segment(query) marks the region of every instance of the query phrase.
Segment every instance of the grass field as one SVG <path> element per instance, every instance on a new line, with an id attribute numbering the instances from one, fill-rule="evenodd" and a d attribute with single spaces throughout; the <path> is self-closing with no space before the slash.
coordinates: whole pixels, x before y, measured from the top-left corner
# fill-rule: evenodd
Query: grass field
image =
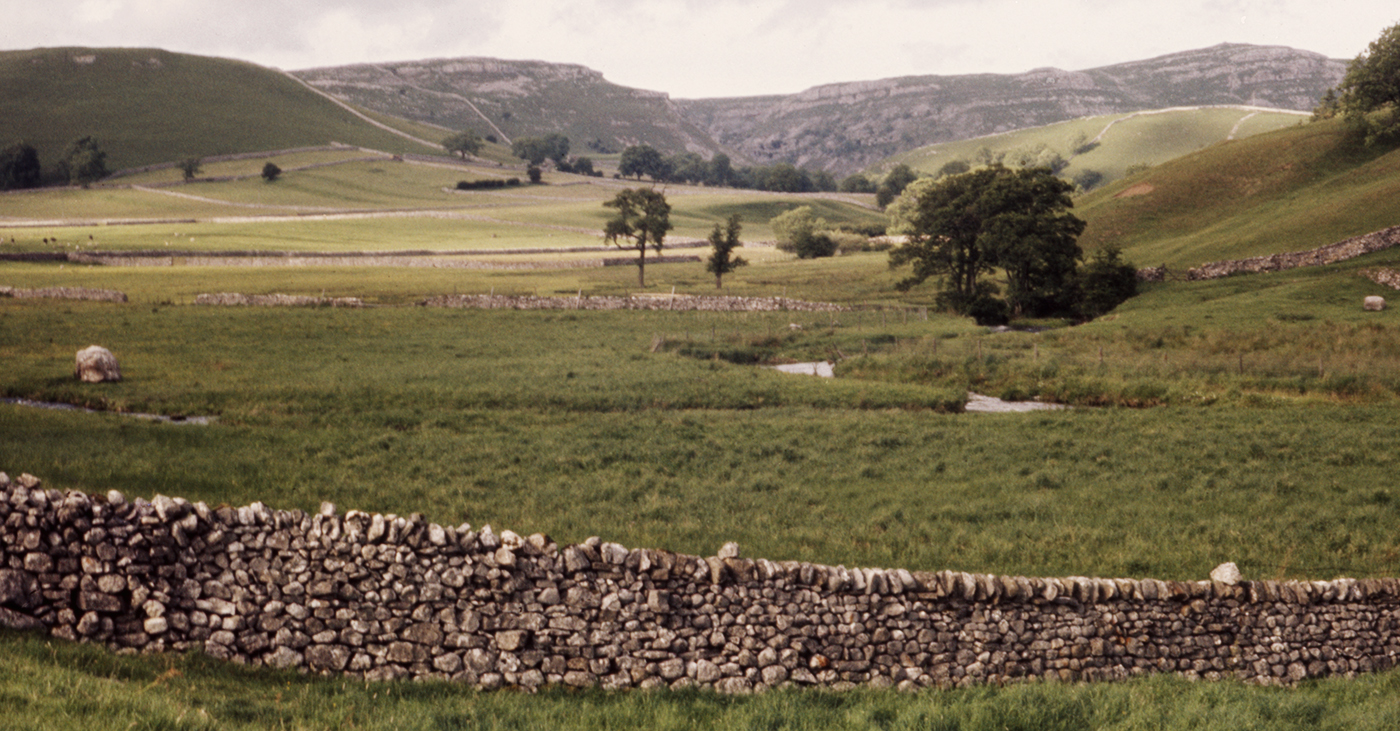
<path id="1" fill-rule="evenodd" d="M 624 544 L 708 555 L 731 539 L 748 555 L 846 565 L 1022 574 L 1202 578 L 1220 561 L 1235 561 L 1249 578 L 1378 577 L 1399 573 L 1396 401 L 1400 394 L 1400 330 L 1392 312 L 1363 313 L 1361 297 L 1386 291 L 1358 274 L 1363 267 L 1400 267 L 1400 253 L 1382 252 L 1331 267 L 1211 281 L 1159 283 L 1095 323 L 995 334 L 964 319 L 925 310 L 934 288 L 897 293 L 883 252 L 803 262 L 769 248 L 748 248 L 751 265 L 725 277 L 725 294 L 840 302 L 854 308 L 840 314 L 447 310 L 415 306 L 431 294 L 603 295 L 638 291 L 631 267 L 530 270 L 380 267 L 132 267 L 0 262 L 0 285 L 111 287 L 131 296 L 126 304 L 0 298 L 0 394 L 125 411 L 217 416 L 208 427 L 0 404 L 0 470 L 36 474 L 54 488 L 308 509 L 327 499 L 344 509 L 425 514 L 430 520 L 547 533 L 563 544 L 595 535 Z M 1275 690 L 1162 678 L 1107 686 L 1041 686 L 911 694 L 782 691 L 744 699 L 701 693 L 479 693 L 440 684 L 366 685 L 219 665 L 199 656 L 131 658 L 42 638 L 0 636 L 0 704 L 22 728 L 87 728 L 103 723 L 135 728 L 1357 728 L 1394 726 L 1396 673 Z M 389 162 L 355 162 L 289 174 L 282 181 L 205 182 L 168 189 L 199 200 L 124 188 L 0 195 L 0 251 L 177 249 L 188 250 L 356 251 L 537 248 L 598 245 L 605 200 L 623 183 L 559 176 L 510 196 L 447 191 L 461 171 Z M 1152 171 L 1080 201 L 1096 245 L 1120 236 L 1133 259 L 1196 263 L 1393 225 L 1391 151 L 1348 148 L 1333 126 L 1261 134 Z M 771 217 L 803 203 L 834 223 L 879 221 L 866 207 L 822 198 L 672 187 L 674 238 L 701 237 L 731 212 L 745 216 L 745 240 L 766 239 Z M 364 297 L 364 309 L 195 307 L 195 294 L 225 291 Z M 968 389 L 1009 398 L 1043 397 L 1079 408 L 1030 414 L 958 414 Z M 648 291 L 715 294 L 713 278 L 697 262 L 648 266 Z M 117 353 L 125 381 L 82 385 L 71 378 L 73 352 L 95 342 Z M 761 364 L 836 359 L 836 380 L 782 375 Z M 408 216 L 316 219 L 285 214 L 311 209 L 420 209 Z M 164 224 L 19 226 L 16 219 L 147 218 Z M 1150 180 L 1153 195 L 1113 196 Z M 557 263 L 577 253 L 512 258 Z M 1202 172 L 1239 157 L 1231 172 Z"/>
<path id="2" fill-rule="evenodd" d="M 1262 111 L 1246 108 L 1208 107 L 1088 117 L 1036 128 L 922 147 L 881 163 L 883 168 L 902 162 L 921 172 L 936 174 L 944 165 L 954 161 L 973 162 L 984 148 L 993 154 L 1038 150 L 1043 146 L 1059 154 L 1068 164 L 1062 174 L 1070 179 L 1091 169 L 1103 175 L 1100 185 L 1122 179 L 1133 166 L 1153 166 L 1230 139 L 1240 139 L 1264 132 L 1297 125 L 1307 117 L 1281 111 Z M 1081 146 L 1090 148 L 1080 153 Z"/>

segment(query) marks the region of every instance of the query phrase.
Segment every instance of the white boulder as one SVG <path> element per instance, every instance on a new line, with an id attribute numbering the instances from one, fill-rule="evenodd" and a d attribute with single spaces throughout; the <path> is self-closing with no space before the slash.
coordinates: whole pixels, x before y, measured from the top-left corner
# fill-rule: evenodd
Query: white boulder
<path id="1" fill-rule="evenodd" d="M 1381 311 L 1385 309 L 1386 303 L 1384 298 L 1380 296 L 1368 296 L 1364 298 L 1363 306 L 1366 311 Z"/>
<path id="2" fill-rule="evenodd" d="M 75 374 L 82 382 L 96 383 L 122 380 L 119 365 L 114 355 L 107 349 L 96 345 L 92 345 L 76 353 Z"/>

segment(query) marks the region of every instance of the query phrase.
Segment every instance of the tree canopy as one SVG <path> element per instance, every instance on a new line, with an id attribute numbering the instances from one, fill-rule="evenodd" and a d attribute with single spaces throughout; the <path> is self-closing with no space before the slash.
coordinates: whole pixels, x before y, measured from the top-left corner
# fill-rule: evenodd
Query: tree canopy
<path id="1" fill-rule="evenodd" d="M 512 144 L 512 154 L 527 161 L 532 165 L 540 165 L 547 159 L 552 160 L 557 164 L 566 160 L 570 149 L 570 141 L 565 135 L 555 133 L 540 137 L 527 137 L 517 138 Z"/>
<path id="2" fill-rule="evenodd" d="M 18 142 L 0 151 L 0 190 L 37 187 L 41 181 L 41 167 L 36 147 L 24 142 Z"/>
<path id="3" fill-rule="evenodd" d="M 605 241 L 618 247 L 635 249 L 638 253 L 638 282 L 641 287 L 645 286 L 644 274 L 646 250 L 649 245 L 659 254 L 662 249 L 665 235 L 672 227 L 669 218 L 671 207 L 662 193 L 650 188 L 623 189 L 603 205 L 617 210 L 617 214 L 606 222 L 604 232 Z"/>
<path id="4" fill-rule="evenodd" d="M 106 152 L 102 151 L 93 137 L 85 136 L 72 143 L 59 164 L 60 173 L 71 183 L 85 186 L 106 176 Z"/>
<path id="5" fill-rule="evenodd" d="M 838 245 L 830 235 L 828 224 L 824 219 L 814 216 L 812 206 L 800 206 L 775 217 L 769 222 L 777 241 L 777 249 L 796 253 L 802 259 L 827 257 L 834 256 Z"/>
<path id="6" fill-rule="evenodd" d="M 722 288 L 722 276 L 748 263 L 744 258 L 732 255 L 734 249 L 742 246 L 739 237 L 741 230 L 741 217 L 737 214 L 731 214 L 723 228 L 716 223 L 708 239 L 713 251 L 706 263 L 706 271 L 715 274 L 716 288 Z"/>
<path id="7" fill-rule="evenodd" d="M 473 130 L 464 130 L 443 140 L 442 145 L 447 152 L 457 153 L 464 159 L 469 155 L 476 155 L 480 150 L 483 144 L 482 140 Z"/>
<path id="8" fill-rule="evenodd" d="M 1400 134 L 1400 23 L 1388 28 L 1359 55 L 1349 63 L 1346 73 L 1339 87 L 1340 93 L 1337 102 L 1346 118 L 1362 128 L 1368 143 Z"/>
<path id="9" fill-rule="evenodd" d="M 657 181 L 669 178 L 670 172 L 670 167 L 661 153 L 651 146 L 643 144 L 630 146 L 623 151 L 620 158 L 618 172 L 623 177 L 635 177 L 639 179 L 645 175 Z"/>
<path id="10" fill-rule="evenodd" d="M 943 281 L 939 302 L 957 311 L 986 320 L 1004 319 L 1007 314 L 1042 316 L 1067 311 L 1078 301 L 1074 288 L 1077 263 L 1082 255 L 1076 240 L 1086 224 L 1070 213 L 1072 186 L 1043 168 L 1012 170 L 997 164 L 921 186 L 907 213 L 909 241 L 891 252 L 891 267 L 911 266 L 911 274 L 896 285 L 904 291 L 935 276 Z M 981 277 L 1000 267 L 1005 272 L 1008 292 L 1005 300 L 997 299 L 998 288 Z"/>

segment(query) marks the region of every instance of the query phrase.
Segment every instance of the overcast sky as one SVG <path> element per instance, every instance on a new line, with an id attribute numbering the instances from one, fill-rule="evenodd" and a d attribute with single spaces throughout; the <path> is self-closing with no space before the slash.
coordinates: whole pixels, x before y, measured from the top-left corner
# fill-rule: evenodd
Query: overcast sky
<path id="1" fill-rule="evenodd" d="M 156 47 L 174 51 L 241 59 L 288 70 L 356 63 L 472 56 L 578 63 L 602 72 L 609 81 L 687 98 L 791 93 L 821 84 L 920 74 L 1014 73 L 1047 66 L 1078 70 L 1230 42 L 1290 46 L 1344 59 L 1353 58 L 1384 30 L 1400 21 L 1397 0 L 752 0 L 103 0 L 17 0 L 8 4 L 0 28 L 0 50 L 69 46 Z"/>

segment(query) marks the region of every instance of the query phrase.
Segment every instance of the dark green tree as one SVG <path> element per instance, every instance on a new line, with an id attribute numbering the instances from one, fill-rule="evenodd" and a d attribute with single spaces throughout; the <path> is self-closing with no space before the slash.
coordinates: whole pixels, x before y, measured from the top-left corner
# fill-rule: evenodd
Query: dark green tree
<path id="1" fill-rule="evenodd" d="M 1400 23 L 1388 28 L 1359 55 L 1349 63 L 1346 73 L 1339 87 L 1338 105 L 1347 119 L 1363 131 L 1367 144 L 1397 135 L 1400 131 Z"/>
<path id="2" fill-rule="evenodd" d="M 269 161 L 263 167 L 261 175 L 266 182 L 274 182 L 282 174 L 282 169 L 274 163 Z"/>
<path id="3" fill-rule="evenodd" d="M 483 144 L 482 140 L 473 130 L 464 130 L 444 139 L 442 145 L 446 151 L 458 154 L 465 160 L 468 155 L 476 155 L 480 150 Z"/>
<path id="4" fill-rule="evenodd" d="M 201 159 L 196 156 L 191 156 L 180 159 L 175 166 L 182 172 L 184 181 L 189 182 L 193 180 L 202 170 Z"/>
<path id="5" fill-rule="evenodd" d="M 619 174 L 623 177 L 634 177 L 638 179 L 645 175 L 657 181 L 662 181 L 669 177 L 667 162 L 660 152 L 648 145 L 643 144 L 628 147 L 622 152 L 619 162 Z"/>
<path id="6" fill-rule="evenodd" d="M 512 154 L 526 161 L 532 165 L 540 165 L 546 160 L 552 160 L 557 164 L 565 161 L 568 155 L 570 144 L 567 137 L 558 133 L 540 137 L 527 137 L 517 138 L 512 144 Z"/>
<path id="7" fill-rule="evenodd" d="M 744 258 L 732 255 L 733 250 L 743 245 L 739 238 L 741 230 L 741 217 L 737 214 L 732 214 L 722 229 L 721 224 L 716 224 L 708 239 L 713 251 L 707 261 L 706 270 L 716 276 L 716 288 L 722 288 L 722 276 L 748 263 Z"/>
<path id="8" fill-rule="evenodd" d="M 72 143 L 59 164 L 60 174 L 72 184 L 85 186 L 106 176 L 106 153 L 102 151 L 93 137 L 85 136 Z"/>
<path id="9" fill-rule="evenodd" d="M 0 151 L 0 190 L 6 190 L 38 187 L 41 181 L 41 166 L 36 148 L 26 142 L 18 142 Z"/>
<path id="10" fill-rule="evenodd" d="M 993 214 L 984 221 L 981 245 L 987 249 L 997 266 L 1004 270 L 1007 281 L 1006 300 L 1013 316 L 1043 316 L 1072 311 L 1076 298 L 1074 285 L 1077 264 L 1082 255 L 1076 240 L 1085 228 L 1085 222 L 1071 214 L 1073 185 L 1057 177 L 1047 168 L 1020 169 L 997 177 L 983 194 L 981 204 Z"/>
<path id="11" fill-rule="evenodd" d="M 801 259 L 829 257 L 834 255 L 838 245 L 828 232 L 828 225 L 824 219 L 814 216 L 812 206 L 800 206 L 775 217 L 769 222 L 777 240 L 777 246 L 780 250 L 793 252 Z"/>
<path id="12" fill-rule="evenodd" d="M 705 181 L 707 185 L 718 187 L 728 187 L 733 186 L 736 174 L 729 157 L 722 153 L 716 153 L 707 166 L 707 173 Z"/>
<path id="13" fill-rule="evenodd" d="M 843 179 L 840 183 L 839 188 L 840 192 L 855 193 L 872 193 L 876 192 L 876 187 L 864 174 L 853 174 Z"/>
<path id="14" fill-rule="evenodd" d="M 1138 294 L 1138 280 L 1135 266 L 1121 258 L 1121 250 L 1115 246 L 1109 246 L 1096 252 L 1080 270 L 1078 278 L 1079 301 L 1077 308 L 1079 316 L 1084 319 L 1091 319 L 1107 313 L 1123 302 Z"/>
<path id="15" fill-rule="evenodd" d="M 695 152 L 685 152 L 668 158 L 669 176 L 671 180 L 693 183 L 703 182 L 707 174 L 707 163 Z"/>
<path id="16" fill-rule="evenodd" d="M 527 175 L 531 184 L 540 184 L 542 181 L 542 169 L 536 165 L 532 165 L 527 168 Z"/>
<path id="17" fill-rule="evenodd" d="M 915 204 L 908 242 L 890 252 L 890 267 L 910 266 L 913 273 L 896 285 L 904 291 L 934 276 L 943 282 L 938 302 L 962 313 L 977 316 L 980 321 L 989 321 L 1012 309 L 1019 314 L 1044 315 L 1073 305 L 1072 284 L 1079 252 L 1076 241 L 1085 224 L 1070 213 L 1069 185 L 1043 168 L 1015 170 L 996 165 L 944 179 L 922 191 Z M 1007 301 L 997 300 L 995 287 L 980 278 L 998 267 L 1005 268 L 1009 289 Z"/>
<path id="18" fill-rule="evenodd" d="M 635 249 L 638 253 L 638 281 L 640 287 L 645 287 L 644 273 L 646 250 L 649 245 L 658 255 L 661 251 L 666 233 L 672 228 L 669 218 L 671 207 L 662 193 L 650 188 L 623 189 L 603 205 L 617 210 L 617 214 L 606 222 L 604 232 L 605 240 L 609 243 L 624 249 Z"/>
<path id="19" fill-rule="evenodd" d="M 907 164 L 899 163 L 885 177 L 876 192 L 877 196 L 877 204 L 882 208 L 886 207 L 898 197 L 908 185 L 919 177 Z"/>

